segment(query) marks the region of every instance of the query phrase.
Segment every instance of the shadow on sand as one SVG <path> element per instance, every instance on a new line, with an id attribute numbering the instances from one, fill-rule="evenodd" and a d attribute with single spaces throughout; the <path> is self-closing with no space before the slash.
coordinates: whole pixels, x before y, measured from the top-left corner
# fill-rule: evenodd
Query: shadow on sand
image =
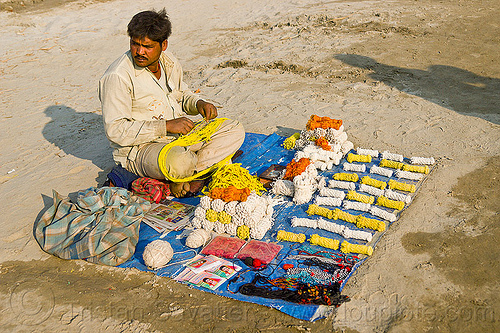
<path id="1" fill-rule="evenodd" d="M 102 170 L 96 178 L 98 183 L 103 183 L 105 176 L 114 165 L 112 158 L 112 150 L 106 137 L 103 125 L 102 116 L 98 114 L 90 112 L 77 112 L 72 108 L 62 105 L 52 105 L 45 109 L 44 113 L 52 119 L 47 123 L 42 131 L 44 137 L 63 151 L 65 154 L 92 161 L 92 163 Z"/>
<path id="2" fill-rule="evenodd" d="M 353 54 L 338 54 L 334 57 L 348 65 L 373 71 L 368 76 L 374 80 L 382 82 L 401 91 L 420 97 L 461 114 L 479 117 L 496 124 L 500 124 L 500 79 L 481 76 L 459 68 L 443 65 L 432 65 L 426 70 L 398 67 L 380 63 L 369 57 Z"/>

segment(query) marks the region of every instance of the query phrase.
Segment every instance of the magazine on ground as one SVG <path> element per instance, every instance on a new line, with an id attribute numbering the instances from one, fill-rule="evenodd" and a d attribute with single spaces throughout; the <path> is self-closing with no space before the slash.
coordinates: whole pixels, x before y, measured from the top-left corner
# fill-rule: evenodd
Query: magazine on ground
<path id="1" fill-rule="evenodd" d="M 184 282 L 213 290 L 217 289 L 221 285 L 228 279 L 235 275 L 241 268 L 241 267 L 221 258 L 211 255 L 208 256 L 196 255 L 189 263 L 185 264 L 186 268 L 178 275 L 174 279 L 180 282 Z"/>
<path id="2" fill-rule="evenodd" d="M 174 231 L 183 229 L 189 222 L 193 214 L 196 207 L 188 204 L 177 202 L 167 199 L 166 199 L 157 204 L 152 203 L 152 208 L 146 213 L 142 221 L 160 233 L 164 232 L 166 230 L 174 230 Z"/>

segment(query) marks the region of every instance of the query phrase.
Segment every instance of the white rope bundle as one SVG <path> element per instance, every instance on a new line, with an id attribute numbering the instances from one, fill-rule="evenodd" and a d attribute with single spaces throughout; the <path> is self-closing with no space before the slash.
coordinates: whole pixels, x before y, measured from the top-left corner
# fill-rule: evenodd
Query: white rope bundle
<path id="1" fill-rule="evenodd" d="M 225 233 L 226 227 L 225 229 L 225 224 L 222 223 L 218 221 L 216 221 L 213 223 L 214 227 L 214 231 L 219 234 Z"/>
<path id="2" fill-rule="evenodd" d="M 294 189 L 294 196 L 293 201 L 297 204 L 303 204 L 310 201 L 315 190 L 317 185 L 316 183 L 317 171 L 313 164 L 309 164 L 306 168 L 304 172 L 293 179 Z"/>
<path id="3" fill-rule="evenodd" d="M 232 216 L 236 214 L 236 206 L 238 205 L 238 201 L 230 201 L 225 204 L 224 209 L 225 212 Z"/>
<path id="4" fill-rule="evenodd" d="M 395 214 L 389 212 L 376 206 L 371 206 L 370 209 L 370 213 L 375 216 L 379 217 L 388 221 L 392 222 L 396 221 L 397 218 Z"/>
<path id="5" fill-rule="evenodd" d="M 410 163 L 413 164 L 428 165 L 432 165 L 435 163 L 435 159 L 432 157 L 428 158 L 424 157 L 411 157 L 410 159 Z"/>
<path id="6" fill-rule="evenodd" d="M 343 208 L 349 210 L 355 210 L 360 211 L 369 212 L 370 210 L 371 205 L 367 203 L 364 203 L 356 201 L 344 200 L 343 203 Z"/>
<path id="7" fill-rule="evenodd" d="M 329 187 L 332 188 L 337 188 L 351 190 L 355 190 L 355 183 L 346 181 L 330 180 L 329 183 Z"/>
<path id="8" fill-rule="evenodd" d="M 344 163 L 343 166 L 343 170 L 348 171 L 361 172 L 365 172 L 366 170 L 366 165 L 364 164 L 358 164 L 348 163 Z"/>
<path id="9" fill-rule="evenodd" d="M 328 197 L 330 196 L 324 197 L 320 196 L 316 196 L 315 200 L 315 204 L 317 205 L 336 206 L 341 206 L 342 202 L 342 199 L 333 197 Z"/>
<path id="10" fill-rule="evenodd" d="M 347 133 L 345 132 L 343 132 L 334 138 L 334 139 L 333 143 L 342 146 L 344 142 L 346 142 L 348 138 Z"/>
<path id="11" fill-rule="evenodd" d="M 421 173 L 412 172 L 408 171 L 396 170 L 395 172 L 395 176 L 398 178 L 400 178 L 412 180 L 417 180 L 417 181 L 422 179 L 424 175 Z"/>
<path id="12" fill-rule="evenodd" d="M 317 222 L 317 227 L 320 229 L 328 231 L 342 235 L 343 232 L 345 228 L 345 226 L 332 222 L 326 220 L 321 218 L 319 218 Z"/>
<path id="13" fill-rule="evenodd" d="M 319 192 L 320 196 L 327 197 L 331 197 L 338 198 L 342 200 L 344 199 L 346 195 L 344 191 L 329 188 L 325 187 L 323 187 L 319 189 Z"/>
<path id="14" fill-rule="evenodd" d="M 208 232 L 204 229 L 196 229 L 187 236 L 185 244 L 187 246 L 191 248 L 197 248 L 202 246 L 206 244 L 210 239 L 210 233 Z"/>
<path id="15" fill-rule="evenodd" d="M 225 232 L 230 235 L 235 236 L 237 235 L 237 231 L 238 225 L 237 225 L 234 223 L 228 223 L 230 224 L 226 224 L 225 227 L 226 228 Z"/>
<path id="16" fill-rule="evenodd" d="M 375 166 L 375 165 L 370 168 L 370 173 L 378 174 L 384 176 L 391 178 L 393 174 L 393 171 L 389 169 L 381 167 Z"/>
<path id="17" fill-rule="evenodd" d="M 318 227 L 316 219 L 303 218 L 293 217 L 291 221 L 291 226 L 294 227 L 306 227 L 315 229 Z"/>
<path id="18" fill-rule="evenodd" d="M 325 139 L 330 142 L 333 142 L 335 139 L 337 137 L 343 133 L 344 131 L 344 127 L 345 126 L 341 125 L 338 130 L 337 130 L 333 128 L 328 128 L 326 131 Z"/>
<path id="19" fill-rule="evenodd" d="M 360 184 L 359 187 L 359 191 L 363 192 L 368 193 L 374 196 L 381 196 L 384 194 L 384 190 L 378 188 L 365 184 Z"/>
<path id="20" fill-rule="evenodd" d="M 316 178 L 317 184 L 318 189 L 321 189 L 326 187 L 327 185 L 327 178 L 322 176 L 319 176 Z"/>
<path id="21" fill-rule="evenodd" d="M 410 204 L 412 200 L 411 196 L 406 194 L 397 192 L 390 189 L 386 189 L 384 194 L 387 198 L 398 201 L 402 201 L 406 203 L 406 204 Z"/>
<path id="22" fill-rule="evenodd" d="M 404 157 L 403 156 L 403 155 L 392 153 L 391 153 L 388 151 L 383 151 L 381 155 L 383 159 L 391 160 L 401 162 L 403 162 Z"/>
<path id="23" fill-rule="evenodd" d="M 277 179 L 273 184 L 272 187 L 272 192 L 276 195 L 281 195 L 288 196 L 292 197 L 294 194 L 294 186 L 292 181 L 288 180 Z"/>
<path id="24" fill-rule="evenodd" d="M 219 212 L 223 211 L 225 206 L 225 202 L 223 200 L 219 199 L 213 199 L 211 203 L 211 207 L 215 212 Z"/>
<path id="25" fill-rule="evenodd" d="M 209 232 L 213 230 L 214 228 L 214 222 L 212 222 L 206 219 L 205 218 L 202 222 L 202 228 Z"/>
<path id="26" fill-rule="evenodd" d="M 148 244 L 145 248 L 143 254 L 143 258 L 144 262 L 148 268 L 153 269 L 158 269 L 166 266 L 173 256 L 173 250 L 169 242 L 161 239 L 157 239 Z"/>
<path id="27" fill-rule="evenodd" d="M 206 216 L 206 209 L 205 209 L 200 206 L 196 207 L 194 212 L 194 216 L 200 219 L 204 220 Z"/>
<path id="28" fill-rule="evenodd" d="M 202 223 L 204 219 L 194 216 L 191 222 L 193 227 L 197 229 L 202 228 Z"/>
<path id="29" fill-rule="evenodd" d="M 345 156 L 348 152 L 354 148 L 354 144 L 350 141 L 346 141 L 342 144 L 341 148 L 341 152 L 342 156 Z M 338 164 L 339 163 L 335 164 L 338 165 Z"/>
<path id="30" fill-rule="evenodd" d="M 335 233 L 341 235 L 346 238 L 352 238 L 370 241 L 373 238 L 371 233 L 359 230 L 353 230 L 343 225 L 328 221 L 322 218 L 317 219 L 313 219 L 293 217 L 291 221 L 292 227 L 306 227 L 314 229 L 318 228 L 324 230 Z"/>
<path id="31" fill-rule="evenodd" d="M 369 155 L 373 157 L 374 158 L 378 158 L 379 154 L 378 150 L 367 149 L 358 147 L 357 150 L 356 149 L 358 155 Z"/>
<path id="32" fill-rule="evenodd" d="M 262 239 L 267 231 L 272 228 L 272 221 L 271 217 L 266 217 L 261 220 L 259 224 L 252 228 L 250 228 L 250 237 L 254 239 Z"/>
<path id="33" fill-rule="evenodd" d="M 371 241 L 372 237 L 372 234 L 368 232 L 360 230 L 353 230 L 343 225 L 338 224 L 334 222 L 327 221 L 321 218 L 318 221 L 318 228 L 339 234 L 345 238 L 361 239 L 362 240 Z"/>
<path id="34" fill-rule="evenodd" d="M 201 197 L 199 206 L 204 209 L 206 210 L 211 208 L 211 198 L 208 196 L 205 196 Z"/>

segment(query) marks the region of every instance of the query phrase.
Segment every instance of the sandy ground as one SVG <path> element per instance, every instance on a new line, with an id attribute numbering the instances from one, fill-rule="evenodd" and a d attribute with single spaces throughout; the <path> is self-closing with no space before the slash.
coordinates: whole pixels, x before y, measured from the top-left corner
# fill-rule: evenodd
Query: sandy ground
<path id="1" fill-rule="evenodd" d="M 470 1 L 443 0 L 345 1 L 296 0 L 292 1 L 179 0 L 138 2 L 129 0 L 103 2 L 1 1 L 0 11 L 0 157 L 0 230 L 0 330 L 8 332 L 54 331 L 63 332 L 144 332 L 148 331 L 239 332 L 353 331 L 366 332 L 491 332 L 500 330 L 499 268 L 500 102 L 500 3 L 496 0 Z M 166 3 L 175 29 L 168 46 L 184 64 L 186 81 L 220 106 L 220 114 L 240 120 L 248 131 L 268 134 L 275 132 L 286 135 L 302 128 L 311 114 L 343 118 L 350 137 L 357 146 L 396 152 L 409 156 L 434 156 L 440 162 L 412 205 L 384 237 L 371 258 L 357 272 L 343 291 L 352 298 L 329 318 L 312 323 L 297 320 L 274 310 L 210 295 L 147 273 L 97 266 L 78 261 L 61 261 L 42 252 L 32 236 L 32 225 L 50 201 L 52 188 L 65 195 L 101 183 L 113 164 L 105 135 L 96 90 L 98 80 L 109 64 L 129 47 L 125 28 L 132 15 L 143 9 L 160 8 Z"/>

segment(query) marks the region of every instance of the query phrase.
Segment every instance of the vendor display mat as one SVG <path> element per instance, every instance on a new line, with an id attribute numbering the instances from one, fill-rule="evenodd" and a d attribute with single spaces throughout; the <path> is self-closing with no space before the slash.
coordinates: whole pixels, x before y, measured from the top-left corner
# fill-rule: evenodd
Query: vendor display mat
<path id="1" fill-rule="evenodd" d="M 312 201 L 302 205 L 295 205 L 290 197 L 283 197 L 283 202 L 275 206 L 273 216 L 274 224 L 261 241 L 277 243 L 284 246 L 275 259 L 263 270 L 257 272 L 248 268 L 243 261 L 236 259 L 229 259 L 242 268 L 236 281 L 229 280 L 215 290 L 194 286 L 194 288 L 242 301 L 255 303 L 274 308 L 298 319 L 312 321 L 325 317 L 336 308 L 332 306 L 299 304 L 277 299 L 270 299 L 253 296 L 246 296 L 237 292 L 241 285 L 251 282 L 256 274 L 260 274 L 272 279 L 285 276 L 284 263 L 292 264 L 296 267 L 303 267 L 294 259 L 287 259 L 288 256 L 319 251 L 333 252 L 350 261 L 353 265 L 349 275 L 344 278 L 341 283 L 341 290 L 355 271 L 368 257 L 361 255 L 344 255 L 336 251 L 317 246 L 311 246 L 307 240 L 304 244 L 289 242 L 278 242 L 276 238 L 278 230 L 284 230 L 296 233 L 304 233 L 308 238 L 313 234 L 318 234 L 323 237 L 337 239 L 341 242 L 345 240 L 342 236 L 325 230 L 302 227 L 292 228 L 291 223 L 292 217 L 313 218 L 319 218 L 319 216 L 309 216 L 305 213 Z M 253 175 L 258 175 L 264 171 L 273 164 L 287 165 L 293 158 L 296 150 L 286 150 L 281 146 L 285 138 L 274 133 L 268 136 L 260 134 L 247 133 L 241 149 L 244 153 L 233 162 L 240 163 Z M 174 278 L 184 269 L 185 260 L 193 257 L 200 252 L 201 248 L 193 250 L 185 246 L 185 238 L 182 230 L 169 232 L 163 239 L 170 243 L 174 251 L 173 258 L 167 267 L 153 271 L 156 275 Z M 146 245 L 152 241 L 160 238 L 160 234 L 146 224 L 141 223 L 139 240 L 134 256 L 128 261 L 118 267 L 133 267 L 143 271 L 151 271 L 145 266 L 142 256 Z M 348 239 L 349 243 L 369 245 L 377 251 L 376 246 L 381 236 L 386 232 L 378 232 L 368 229 L 362 229 L 373 234 L 373 238 L 370 242 Z M 368 175 L 372 178 L 388 182 L 389 178 L 375 174 L 368 173 L 369 168 L 373 165 L 378 165 L 380 158 L 374 158 L 371 163 L 366 163 L 367 172 L 363 173 L 357 172 L 360 177 Z M 332 170 L 325 171 L 319 174 L 332 179 L 333 173 L 344 172 L 341 165 L 346 162 L 344 157 L 338 166 L 334 166 Z M 416 185 L 417 191 L 411 195 L 415 196 L 426 177 L 419 181 L 404 180 L 404 182 Z M 199 198 L 186 198 L 179 201 L 196 206 L 199 202 Z M 361 213 L 367 217 L 379 219 L 367 213 L 347 210 L 351 214 L 359 215 Z M 346 225 L 353 229 L 357 229 L 354 225 L 337 219 L 335 223 Z M 387 229 L 392 223 L 385 221 Z M 399 212 L 397 223 L 401 212 L 389 210 L 391 212 Z"/>

